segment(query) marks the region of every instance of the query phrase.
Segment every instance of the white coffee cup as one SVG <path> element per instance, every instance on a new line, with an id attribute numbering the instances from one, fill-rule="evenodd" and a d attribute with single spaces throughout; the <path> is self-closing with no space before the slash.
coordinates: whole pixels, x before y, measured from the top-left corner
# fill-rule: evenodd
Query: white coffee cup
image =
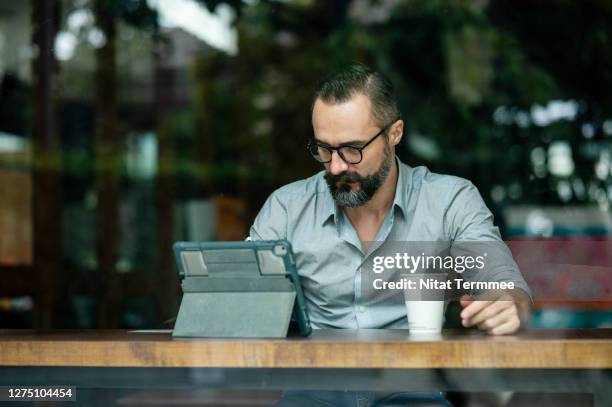
<path id="1" fill-rule="evenodd" d="M 419 273 L 417 274 L 408 274 L 402 275 L 402 278 L 413 281 L 412 288 L 406 288 L 404 292 L 408 324 L 410 334 L 423 333 L 440 333 L 442 328 L 444 315 L 445 299 L 445 290 L 441 288 L 422 288 L 425 286 L 419 282 L 424 279 L 430 281 L 435 280 L 440 283 L 446 281 L 447 275 L 444 273 Z"/>
<path id="2" fill-rule="evenodd" d="M 444 307 L 444 301 L 438 301 L 424 300 L 422 301 L 405 301 L 408 321 L 408 326 L 410 334 L 427 333 L 440 333 L 443 325 Z"/>

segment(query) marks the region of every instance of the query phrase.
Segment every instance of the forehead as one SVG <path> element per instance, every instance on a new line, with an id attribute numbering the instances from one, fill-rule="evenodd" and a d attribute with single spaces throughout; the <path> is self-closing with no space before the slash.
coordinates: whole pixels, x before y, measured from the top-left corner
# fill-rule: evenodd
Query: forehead
<path id="1" fill-rule="evenodd" d="M 317 139 L 326 143 L 333 145 L 354 141 L 364 141 L 371 136 L 371 132 L 377 129 L 377 125 L 372 118 L 370 101 L 368 97 L 362 94 L 358 94 L 346 102 L 334 104 L 329 104 L 317 99 L 313 107 L 312 118 L 312 123 L 314 132 Z"/>

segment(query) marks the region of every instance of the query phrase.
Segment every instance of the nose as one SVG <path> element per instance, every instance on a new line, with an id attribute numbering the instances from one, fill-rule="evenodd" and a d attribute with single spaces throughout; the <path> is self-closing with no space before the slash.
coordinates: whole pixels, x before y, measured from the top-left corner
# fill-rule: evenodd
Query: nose
<path id="1" fill-rule="evenodd" d="M 337 175 L 347 171 L 348 167 L 348 165 L 339 155 L 337 151 L 333 151 L 332 154 L 331 160 L 329 164 L 330 167 L 329 170 L 332 175 Z"/>

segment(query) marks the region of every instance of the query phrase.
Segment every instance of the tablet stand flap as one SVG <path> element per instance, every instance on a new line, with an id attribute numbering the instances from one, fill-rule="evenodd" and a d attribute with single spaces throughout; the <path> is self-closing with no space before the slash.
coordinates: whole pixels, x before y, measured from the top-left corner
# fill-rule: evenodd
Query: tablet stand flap
<path id="1" fill-rule="evenodd" d="M 184 294 L 173 332 L 173 336 L 182 337 L 216 337 L 255 338 L 283 338 L 287 336 L 288 329 L 296 294 L 294 290 L 288 291 L 264 292 L 188 292 Z"/>

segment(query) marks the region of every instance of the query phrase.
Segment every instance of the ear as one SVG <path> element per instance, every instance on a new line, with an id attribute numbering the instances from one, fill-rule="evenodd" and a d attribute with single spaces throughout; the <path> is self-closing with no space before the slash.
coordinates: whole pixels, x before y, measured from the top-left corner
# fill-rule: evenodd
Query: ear
<path id="1" fill-rule="evenodd" d="M 397 120 L 391 127 L 389 131 L 389 141 L 392 146 L 395 146 L 399 144 L 402 138 L 403 134 L 404 126 L 404 122 L 401 120 Z"/>

